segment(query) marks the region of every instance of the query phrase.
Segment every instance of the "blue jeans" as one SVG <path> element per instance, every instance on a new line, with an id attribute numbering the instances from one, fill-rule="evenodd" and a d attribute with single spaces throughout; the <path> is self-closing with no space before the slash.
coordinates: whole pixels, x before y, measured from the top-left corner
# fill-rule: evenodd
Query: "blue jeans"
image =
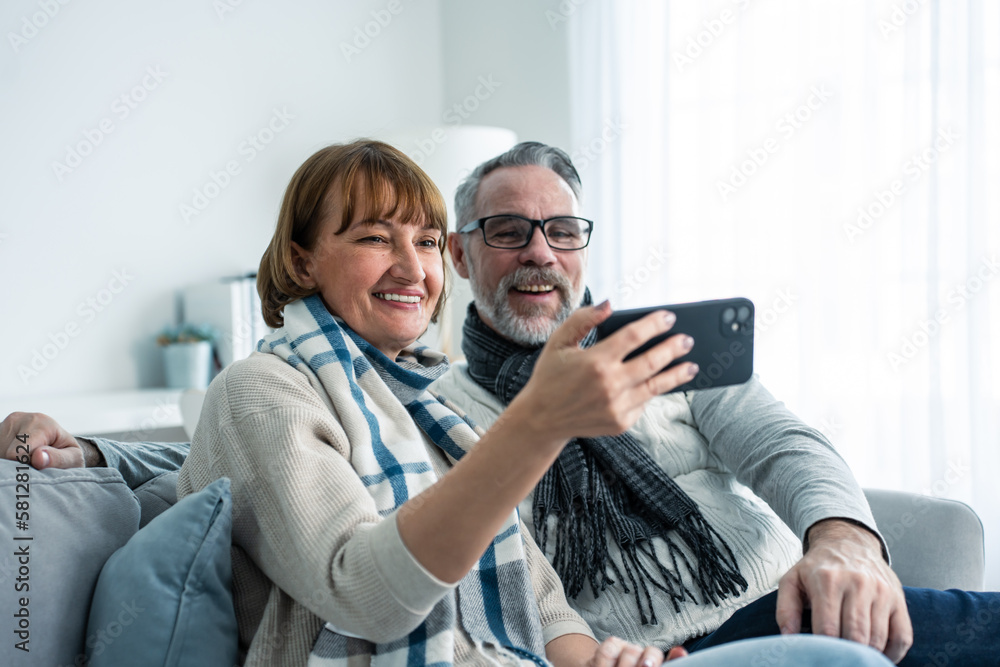
<path id="1" fill-rule="evenodd" d="M 902 667 L 1000 667 L 1000 593 L 983 593 L 954 590 L 943 591 L 903 587 L 914 632 L 914 643 L 903 660 L 898 664 Z M 713 633 L 689 641 L 685 646 L 691 653 L 742 639 L 780 634 L 775 617 L 777 592 L 763 597 L 739 610 Z M 803 632 L 810 632 L 808 610 L 803 619 Z"/>
<path id="2" fill-rule="evenodd" d="M 742 640 L 694 653 L 675 664 L 686 667 L 892 667 L 892 663 L 884 656 L 873 649 L 856 643 L 839 639 L 801 634 L 775 637 L 766 637 Z"/>

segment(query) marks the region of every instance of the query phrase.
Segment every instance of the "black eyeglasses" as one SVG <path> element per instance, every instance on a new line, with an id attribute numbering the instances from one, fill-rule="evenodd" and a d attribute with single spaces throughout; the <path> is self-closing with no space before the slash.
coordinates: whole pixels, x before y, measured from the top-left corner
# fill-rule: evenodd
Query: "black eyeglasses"
<path id="1" fill-rule="evenodd" d="M 478 228 L 482 230 L 484 241 L 490 247 L 506 249 L 517 249 L 527 246 L 530 242 L 536 227 L 540 229 L 549 246 L 558 250 L 578 250 L 588 246 L 594 222 L 580 217 L 562 216 L 541 220 L 535 220 L 512 214 L 506 214 L 486 217 L 470 222 L 459 230 L 459 233 L 468 233 Z"/>

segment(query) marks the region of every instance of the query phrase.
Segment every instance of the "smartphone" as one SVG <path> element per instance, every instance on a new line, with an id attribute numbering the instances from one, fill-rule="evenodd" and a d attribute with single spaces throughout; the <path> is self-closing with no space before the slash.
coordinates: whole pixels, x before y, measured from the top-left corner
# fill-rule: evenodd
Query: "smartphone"
<path id="1" fill-rule="evenodd" d="M 623 326 L 656 310 L 668 310 L 676 314 L 676 322 L 668 332 L 652 339 L 629 354 L 626 359 L 632 358 L 671 336 L 681 333 L 694 337 L 694 346 L 688 354 L 673 361 L 664 370 L 685 362 L 696 362 L 700 372 L 690 381 L 666 393 L 740 384 L 749 380 L 753 371 L 754 304 L 747 298 L 732 298 L 617 311 L 597 327 L 598 340 L 604 339 Z"/>

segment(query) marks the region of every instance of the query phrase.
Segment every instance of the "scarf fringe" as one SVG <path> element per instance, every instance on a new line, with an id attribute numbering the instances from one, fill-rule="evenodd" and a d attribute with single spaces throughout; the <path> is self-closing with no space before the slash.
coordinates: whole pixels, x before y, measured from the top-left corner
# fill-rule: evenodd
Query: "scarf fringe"
<path id="1" fill-rule="evenodd" d="M 684 601 L 698 602 L 696 596 L 684 582 L 683 573 L 687 573 L 702 593 L 702 602 L 718 606 L 725 598 L 737 596 L 748 587 L 732 552 L 724 540 L 700 514 L 691 514 L 671 529 L 658 528 L 646 517 L 638 518 L 632 512 L 608 513 L 608 495 L 616 491 L 602 484 L 592 485 L 588 490 L 592 495 L 591 512 L 587 512 L 581 499 L 573 494 L 567 476 L 556 466 L 551 484 L 540 484 L 536 491 L 533 511 L 536 539 L 544 553 L 553 527 L 555 543 L 552 565 L 562 580 L 567 596 L 576 598 L 588 584 L 596 598 L 610 586 L 619 584 L 625 593 L 632 593 L 642 624 L 656 624 L 658 620 L 652 602 L 650 586 L 667 596 L 678 614 Z M 620 548 L 622 570 L 610 555 L 606 526 L 615 535 Z M 662 538 L 670 563 L 664 564 L 657 555 L 651 539 L 653 535 Z M 628 507 L 628 498 L 620 498 L 617 507 Z M 679 542 L 688 546 L 692 558 L 687 557 Z M 596 472 L 594 467 L 588 467 L 592 482 Z M 555 522 L 548 521 L 549 516 L 558 517 Z M 626 495 L 619 487 L 618 495 Z"/>

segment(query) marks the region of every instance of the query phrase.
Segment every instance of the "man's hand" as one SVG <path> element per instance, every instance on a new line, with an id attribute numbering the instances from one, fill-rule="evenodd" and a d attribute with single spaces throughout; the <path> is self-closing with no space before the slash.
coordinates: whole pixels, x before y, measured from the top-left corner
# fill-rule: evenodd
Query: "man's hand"
<path id="1" fill-rule="evenodd" d="M 905 656 L 913 642 L 913 632 L 901 584 L 882 556 L 881 545 L 877 537 L 866 529 L 843 520 L 829 519 L 817 523 L 808 530 L 808 552 L 779 582 L 776 612 L 776 620 L 783 634 L 800 632 L 803 608 L 808 605 L 812 611 L 812 630 L 814 634 L 848 639 L 876 648 L 897 664 Z"/>
<path id="2" fill-rule="evenodd" d="M 78 441 L 49 416 L 39 413 L 23 413 L 15 412 L 7 416 L 0 424 L 0 450 L 6 459 L 17 460 L 19 456 L 24 454 L 23 448 L 18 452 L 18 446 L 28 445 L 30 453 L 30 464 L 37 469 L 51 468 L 69 468 L 101 465 L 103 460 L 99 450 L 88 442 Z"/>

